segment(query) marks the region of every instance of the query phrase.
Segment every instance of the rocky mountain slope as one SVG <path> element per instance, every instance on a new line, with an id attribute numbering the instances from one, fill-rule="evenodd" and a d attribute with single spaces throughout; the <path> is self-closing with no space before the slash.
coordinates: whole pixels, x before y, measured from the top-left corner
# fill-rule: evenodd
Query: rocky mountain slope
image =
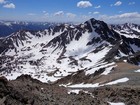
<path id="1" fill-rule="evenodd" d="M 136 66 L 136 67 L 132 68 L 130 63 L 139 65 L 140 59 L 139 53 L 140 47 L 140 38 L 135 38 L 127 37 L 118 33 L 108 26 L 105 22 L 93 19 L 91 19 L 81 24 L 77 25 L 62 24 L 52 28 L 49 28 L 45 30 L 36 32 L 32 31 L 19 31 L 8 36 L 0 39 L 0 75 L 7 77 L 9 79 L 15 79 L 22 74 L 28 74 L 37 79 L 47 83 L 69 84 L 82 83 L 98 83 L 94 80 L 100 77 L 105 78 L 114 73 L 120 70 L 119 65 L 120 64 L 126 63 L 127 67 L 126 66 L 127 70 L 133 70 L 134 75 L 138 73 L 134 72 L 140 68 Z M 107 79 L 103 81 L 97 81 L 105 83 L 115 80 L 120 79 L 126 76 L 127 77 L 129 80 L 132 76 L 129 74 L 130 78 L 128 78 L 127 75 L 119 76 L 115 77 L 113 75 L 111 79 Z M 78 80 L 75 79 L 76 76 Z"/>
<path id="2" fill-rule="evenodd" d="M 127 37 L 132 38 L 140 38 L 140 25 L 131 23 L 124 23 L 126 24 L 121 24 L 111 25 L 112 30 L 113 29 L 120 34 Z"/>

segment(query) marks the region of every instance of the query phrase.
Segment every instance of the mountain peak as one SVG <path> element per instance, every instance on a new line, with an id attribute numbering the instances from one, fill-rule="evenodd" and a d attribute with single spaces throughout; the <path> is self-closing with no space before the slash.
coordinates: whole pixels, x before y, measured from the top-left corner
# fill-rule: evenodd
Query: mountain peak
<path id="1" fill-rule="evenodd" d="M 94 18 L 90 18 L 92 19 L 88 19 L 91 21 L 98 21 Z"/>
<path id="2" fill-rule="evenodd" d="M 57 25 L 54 27 L 49 28 L 42 31 L 26 31 L 26 30 L 13 33 L 11 37 L 1 39 L 0 50 L 0 66 L 1 70 L 0 74 L 7 77 L 9 79 L 14 79 L 18 76 L 22 74 L 26 74 L 30 75 L 35 78 L 44 82 L 54 82 L 60 79 L 66 78 L 70 75 L 73 79 L 73 74 L 80 75 L 85 78 L 90 75 L 94 75 L 95 76 L 104 74 L 108 75 L 112 71 L 115 66 L 116 62 L 122 59 L 131 62 L 136 63 L 140 62 L 132 59 L 128 59 L 131 53 L 132 56 L 139 48 L 138 43 L 140 39 L 133 39 L 133 42 L 126 37 L 122 37 L 116 32 L 108 27 L 108 26 L 105 22 L 92 18 L 84 23 L 77 25 L 65 24 Z M 109 64 L 109 70 L 106 74 L 106 67 L 107 69 Z M 85 82 L 84 80 L 80 82 Z M 7 65 L 9 66 L 4 66 Z"/>

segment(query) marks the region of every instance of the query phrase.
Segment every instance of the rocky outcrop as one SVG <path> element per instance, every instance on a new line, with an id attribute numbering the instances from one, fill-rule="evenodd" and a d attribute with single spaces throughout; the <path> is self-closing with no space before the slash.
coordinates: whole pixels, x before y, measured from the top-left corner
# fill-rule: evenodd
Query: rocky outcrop
<path id="1" fill-rule="evenodd" d="M 108 102 L 123 102 L 127 105 L 139 105 L 140 92 L 140 88 L 135 86 L 131 87 L 116 86 L 110 87 L 109 86 L 97 88 L 88 89 L 84 89 L 79 92 L 79 94 L 73 93 L 68 94 L 68 92 L 69 88 L 57 86 L 58 85 L 52 85 L 44 83 L 41 82 L 35 79 L 32 79 L 31 76 L 27 75 L 23 75 L 12 81 L 9 81 L 3 77 L 1 78 L 0 79 L 0 105 L 109 105 Z M 84 92 L 87 91 L 89 92 Z"/>
<path id="2" fill-rule="evenodd" d="M 28 75 L 23 75 L 19 77 L 16 80 L 12 81 L 8 81 L 4 78 L 0 79 L 0 105 L 73 105 L 91 105 L 95 102 L 92 101 L 96 101 L 96 100 L 86 94 L 78 94 L 80 95 L 72 94 L 68 95 L 67 93 L 67 89 L 63 87 L 58 87 L 60 86 L 46 84 L 39 81 L 35 79 L 33 79 Z M 100 103 L 104 103 L 99 100 L 96 102 Z M 87 97 L 89 98 L 84 98 Z"/>

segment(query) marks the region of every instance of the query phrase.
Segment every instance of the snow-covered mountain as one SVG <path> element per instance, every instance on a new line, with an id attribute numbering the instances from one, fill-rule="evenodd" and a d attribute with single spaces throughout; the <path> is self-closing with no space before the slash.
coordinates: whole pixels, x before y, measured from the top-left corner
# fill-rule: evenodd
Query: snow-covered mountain
<path id="1" fill-rule="evenodd" d="M 3 36 L 7 36 L 11 34 L 20 30 L 28 30 L 37 31 L 46 29 L 46 28 L 55 26 L 57 23 L 45 22 L 31 22 L 17 21 L 0 21 L 0 37 Z"/>
<path id="2" fill-rule="evenodd" d="M 93 77 L 102 76 L 107 76 L 116 70 L 120 70 L 118 65 L 128 65 L 123 63 L 127 62 L 139 65 L 140 59 L 140 39 L 136 37 L 134 38 L 125 36 L 118 33 L 108 26 L 105 22 L 93 19 L 91 19 L 81 24 L 77 25 L 62 24 L 40 31 L 36 32 L 32 31 L 19 31 L 14 33 L 9 36 L 1 38 L 0 41 L 0 75 L 6 76 L 9 79 L 14 79 L 18 76 L 22 74 L 28 74 L 35 78 L 36 78 L 44 82 L 71 83 L 94 82 L 95 78 Z M 115 75 L 116 78 L 121 75 Z M 108 79 L 105 80 L 101 82 L 106 82 Z M 118 63 L 122 61 L 122 64 Z M 137 67 L 134 67 L 136 71 Z"/>
<path id="3" fill-rule="evenodd" d="M 140 25 L 135 24 L 131 23 L 125 23 L 125 24 L 111 25 L 111 29 L 112 28 L 117 32 L 120 34 L 130 38 L 140 38 Z"/>

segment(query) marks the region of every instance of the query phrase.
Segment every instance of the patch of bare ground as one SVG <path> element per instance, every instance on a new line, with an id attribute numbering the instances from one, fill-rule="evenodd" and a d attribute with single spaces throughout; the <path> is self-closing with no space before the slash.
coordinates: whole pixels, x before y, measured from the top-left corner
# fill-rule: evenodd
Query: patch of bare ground
<path id="1" fill-rule="evenodd" d="M 124 105 L 140 105 L 140 99 L 139 101 L 140 97 L 140 86 L 135 86 L 137 87 L 133 86 L 119 86 L 113 85 L 115 86 L 106 86 L 97 88 L 91 89 L 92 93 L 94 96 L 95 97 L 99 97 L 97 98 L 101 99 L 105 101 L 114 102 L 122 102 L 126 104 Z"/>

